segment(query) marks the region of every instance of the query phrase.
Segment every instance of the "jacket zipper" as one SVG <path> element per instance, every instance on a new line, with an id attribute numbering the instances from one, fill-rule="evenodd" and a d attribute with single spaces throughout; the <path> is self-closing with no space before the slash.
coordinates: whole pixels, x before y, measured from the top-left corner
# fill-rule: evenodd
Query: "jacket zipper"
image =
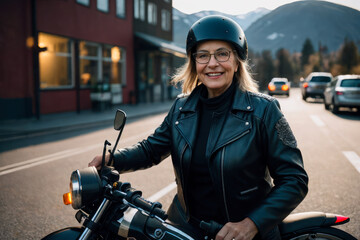
<path id="1" fill-rule="evenodd" d="M 225 143 L 223 149 L 222 148 L 221 159 L 221 171 L 222 187 L 223 197 L 225 209 L 226 217 L 227 217 L 227 221 L 230 222 L 230 220 L 228 208 L 226 199 L 226 195 L 224 179 L 224 157 L 226 145 L 240 138 L 249 132 L 251 131 L 249 130 L 247 130 L 236 138 L 233 139 Z"/>
<path id="2" fill-rule="evenodd" d="M 226 217 L 228 222 L 230 222 L 229 214 L 228 212 L 228 208 L 227 204 L 225 191 L 224 176 L 224 160 L 225 146 L 222 151 L 221 158 L 221 173 L 222 183 L 223 197 L 225 209 Z"/>
<path id="3" fill-rule="evenodd" d="M 187 145 L 186 143 L 181 153 L 180 164 L 182 179 L 184 179 L 183 164 L 183 156 L 185 151 L 187 147 Z M 182 182 L 182 184 L 185 188 L 184 183 L 184 182 Z"/>

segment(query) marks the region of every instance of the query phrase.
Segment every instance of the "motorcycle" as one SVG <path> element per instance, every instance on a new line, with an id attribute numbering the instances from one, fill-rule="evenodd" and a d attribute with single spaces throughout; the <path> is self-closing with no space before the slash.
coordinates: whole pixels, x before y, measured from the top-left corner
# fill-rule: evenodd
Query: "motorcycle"
<path id="1" fill-rule="evenodd" d="M 142 192 L 131 187 L 130 183 L 120 181 L 120 174 L 110 165 L 113 160 L 113 156 L 126 122 L 126 113 L 117 109 L 114 121 L 114 129 L 120 132 L 111 151 L 106 149 L 112 144 L 105 139 L 103 151 L 102 166 L 99 172 L 94 166 L 72 172 L 70 179 L 70 192 L 63 195 L 64 204 L 72 206 L 77 211 L 75 217 L 82 227 L 70 227 L 53 232 L 43 238 L 43 240 L 76 239 L 82 240 L 95 239 L 103 239 L 107 240 L 116 239 L 163 240 L 191 240 L 195 239 L 190 233 L 186 232 L 179 226 L 167 220 L 167 215 L 160 202 L 150 202 L 142 197 Z M 289 215 L 279 226 L 282 240 L 313 240 L 317 239 L 326 240 L 357 240 L 353 236 L 333 226 L 349 222 L 351 218 L 334 214 L 318 212 L 303 212 Z M 200 227 L 207 233 L 205 239 L 213 239 L 222 226 L 214 221 L 209 222 L 201 222 Z M 105 152 L 111 153 L 109 163 L 105 166 Z"/>

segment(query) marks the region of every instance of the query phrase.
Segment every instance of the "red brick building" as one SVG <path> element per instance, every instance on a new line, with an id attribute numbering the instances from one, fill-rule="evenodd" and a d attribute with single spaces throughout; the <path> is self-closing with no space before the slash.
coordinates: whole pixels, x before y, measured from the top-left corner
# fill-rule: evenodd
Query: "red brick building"
<path id="1" fill-rule="evenodd" d="M 0 103 L 2 115 L 1 119 L 17 118 L 58 112 L 73 111 L 78 111 L 91 108 L 96 99 L 105 98 L 115 103 L 129 102 L 129 92 L 134 90 L 134 63 L 133 40 L 133 5 L 124 0 L 97 1 L 83 0 L 7 0 L 0 3 L 1 41 Z M 96 96 L 97 92 L 105 92 L 100 96 Z"/>

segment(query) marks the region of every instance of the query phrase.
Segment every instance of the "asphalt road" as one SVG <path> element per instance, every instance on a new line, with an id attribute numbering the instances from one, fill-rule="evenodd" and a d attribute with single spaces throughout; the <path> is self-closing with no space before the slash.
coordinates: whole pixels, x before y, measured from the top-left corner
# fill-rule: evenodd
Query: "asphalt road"
<path id="1" fill-rule="evenodd" d="M 86 131 L 67 133 L 59 133 L 55 135 L 37 137 L 18 141 L 18 148 L 0 153 L 0 239 L 38 239 L 55 230 L 69 226 L 79 226 L 74 217 L 76 211 L 62 203 L 62 194 L 69 190 L 69 177 L 73 170 L 86 167 L 88 162 L 96 155 L 101 154 L 104 139 L 115 142 L 117 132 L 107 127 Z M 306 103 L 302 100 L 298 89 L 292 89 L 290 97 L 278 97 L 283 111 L 296 137 L 304 159 L 305 167 L 308 172 L 310 179 L 308 196 L 294 212 L 313 211 L 319 211 L 335 213 L 351 217 L 350 223 L 338 227 L 360 238 L 360 114 L 353 112 L 347 112 L 335 115 L 325 110 L 321 100 L 310 100 Z M 168 207 L 175 192 L 174 187 L 174 177 L 170 158 L 157 166 L 147 170 L 122 175 L 120 180 L 131 182 L 133 187 L 142 190 L 144 197 L 162 202 L 165 209 Z M 129 145 L 138 142 L 151 133 L 161 122 L 165 114 L 152 116 L 127 123 L 120 143 L 120 147 Z M 164 196 L 155 195 L 165 188 L 167 189 Z"/>

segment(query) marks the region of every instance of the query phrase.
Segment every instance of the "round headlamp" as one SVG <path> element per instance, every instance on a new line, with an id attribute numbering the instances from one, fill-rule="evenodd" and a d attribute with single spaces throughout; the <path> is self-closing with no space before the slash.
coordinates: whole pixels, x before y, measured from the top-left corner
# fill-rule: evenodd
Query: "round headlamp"
<path id="1" fill-rule="evenodd" d="M 74 171 L 71 175 L 70 182 L 70 189 L 72 201 L 72 207 L 75 209 L 79 209 L 88 203 L 92 202 L 100 196 L 102 188 L 101 180 L 95 167 L 89 167 L 84 169 Z"/>

